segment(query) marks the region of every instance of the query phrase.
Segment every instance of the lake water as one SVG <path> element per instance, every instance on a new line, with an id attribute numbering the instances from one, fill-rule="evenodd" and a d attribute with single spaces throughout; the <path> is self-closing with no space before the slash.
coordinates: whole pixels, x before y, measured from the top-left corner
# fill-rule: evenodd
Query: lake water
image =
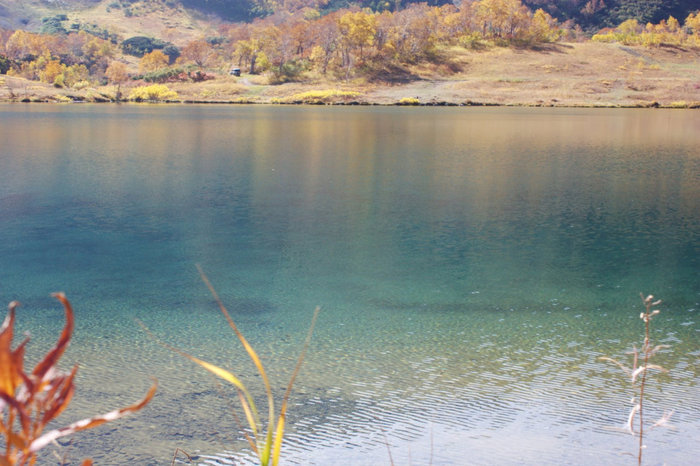
<path id="1" fill-rule="evenodd" d="M 442 464 L 633 464 L 637 439 L 621 430 L 631 406 L 632 388 L 619 369 L 596 358 L 604 355 L 629 360 L 628 352 L 642 341 L 640 290 L 664 299 L 660 314 L 652 324 L 652 340 L 672 346 L 655 357 L 670 372 L 649 381 L 646 414 L 651 419 L 673 409 L 672 428 L 647 432 L 646 464 L 692 464 L 700 454 L 700 112 L 671 110 L 222 106 L 104 106 L 0 105 L 0 301 L 21 300 L 18 329 L 31 332 L 30 361 L 53 344 L 63 324 L 62 309 L 48 294 L 64 290 L 76 309 L 77 327 L 63 367 L 79 363 L 78 391 L 59 425 L 133 402 L 145 393 L 154 375 L 161 385 L 155 400 L 140 414 L 75 436 L 44 453 L 44 461 L 54 461 L 51 450 L 75 462 L 90 455 L 99 464 L 169 464 L 177 447 L 197 456 L 199 464 L 229 464 L 251 458 L 230 410 L 237 404 L 234 392 L 182 357 L 160 346 L 135 323 L 138 318 L 158 337 L 201 358 L 236 371 L 262 397 L 259 378 L 196 272 L 201 263 L 243 333 L 260 353 L 280 399 L 316 306 L 322 309 L 309 352 L 292 394 L 284 464 L 390 464 Z"/>

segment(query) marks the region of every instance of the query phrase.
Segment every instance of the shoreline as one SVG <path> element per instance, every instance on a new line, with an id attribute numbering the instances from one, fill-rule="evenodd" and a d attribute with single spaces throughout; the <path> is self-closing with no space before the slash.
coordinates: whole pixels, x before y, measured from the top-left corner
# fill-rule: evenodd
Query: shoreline
<path id="1" fill-rule="evenodd" d="M 663 47 L 654 48 L 592 42 L 554 44 L 547 50 L 537 50 L 495 47 L 480 51 L 466 50 L 452 51 L 451 58 L 454 72 L 446 73 L 444 68 L 421 63 L 411 70 L 411 80 L 405 80 L 393 75 L 379 81 L 358 77 L 348 80 L 337 79 L 330 76 L 307 76 L 303 80 L 278 84 L 268 84 L 266 76 L 245 74 L 235 77 L 218 71 L 211 80 L 200 82 L 165 82 L 166 90 L 176 92 L 177 98 L 157 99 L 161 103 L 228 105 L 243 104 L 386 106 L 472 106 L 595 108 L 700 108 L 700 50 Z M 117 103 L 118 90 L 125 98 L 135 88 L 153 85 L 139 80 L 129 81 L 119 88 L 115 85 L 90 86 L 79 89 L 56 88 L 51 85 L 14 76 L 0 75 L 0 102 L 49 103 Z"/>
<path id="2" fill-rule="evenodd" d="M 387 103 L 361 101 L 339 102 L 305 102 L 301 101 L 287 102 L 243 101 L 236 100 L 228 101 L 205 101 L 183 100 L 151 101 L 136 102 L 123 100 L 117 101 L 59 100 L 53 99 L 30 99 L 26 98 L 19 100 L 8 100 L 0 99 L 0 104 L 40 104 L 63 105 L 192 105 L 230 106 L 245 105 L 274 106 L 336 106 L 389 107 L 485 107 L 518 108 L 609 109 L 659 109 L 692 110 L 700 109 L 700 101 L 681 104 L 661 104 L 657 102 L 630 104 L 611 104 L 589 103 L 571 104 L 513 103 L 467 102 L 456 103 L 444 101 L 412 103 L 408 104 L 399 102 Z"/>

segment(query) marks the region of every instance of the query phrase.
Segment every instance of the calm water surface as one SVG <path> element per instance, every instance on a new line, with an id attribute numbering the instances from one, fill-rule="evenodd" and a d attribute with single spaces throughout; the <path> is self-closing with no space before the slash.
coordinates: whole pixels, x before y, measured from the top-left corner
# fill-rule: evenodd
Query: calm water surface
<path id="1" fill-rule="evenodd" d="M 0 111 L 0 301 L 21 300 L 19 327 L 32 333 L 29 358 L 34 362 L 54 341 L 63 323 L 61 308 L 48 294 L 64 290 L 78 312 L 75 338 L 63 364 L 80 364 L 78 390 L 60 425 L 135 401 L 157 376 L 161 389 L 151 405 L 139 415 L 73 437 L 59 451 L 74 462 L 89 455 L 99 464 L 169 464 L 176 447 L 198 456 L 200 464 L 227 464 L 251 459 L 232 415 L 235 394 L 188 361 L 156 344 L 135 322 L 139 319 L 161 338 L 204 359 L 235 370 L 253 387 L 260 381 L 198 277 L 194 264 L 202 264 L 241 329 L 261 354 L 280 398 L 316 305 L 323 308 L 307 359 L 293 393 L 283 454 L 286 464 L 389 464 L 388 444 L 395 464 L 632 464 L 636 439 L 622 431 L 633 391 L 617 368 L 596 360 L 601 354 L 621 358 L 641 341 L 640 290 L 663 298 L 662 313 L 653 323 L 653 340 L 672 346 L 656 358 L 671 371 L 650 381 L 648 413 L 654 417 L 673 409 L 673 428 L 648 432 L 647 464 L 692 464 L 700 454 L 700 279 L 700 113 L 688 111 L 630 110 L 136 106 L 82 106 L 2 105 Z"/>

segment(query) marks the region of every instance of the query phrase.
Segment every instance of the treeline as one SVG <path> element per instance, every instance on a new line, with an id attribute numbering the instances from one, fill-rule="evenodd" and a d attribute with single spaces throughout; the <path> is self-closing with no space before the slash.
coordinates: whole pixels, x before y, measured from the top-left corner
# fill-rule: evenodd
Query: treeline
<path id="1" fill-rule="evenodd" d="M 656 23 L 670 16 L 682 19 L 699 8 L 696 0 L 523 0 L 524 4 L 533 11 L 541 8 L 560 22 L 572 21 L 588 31 L 594 32 L 604 27 L 614 27 L 629 19 L 636 19 L 640 24 Z M 263 17 L 280 12 L 292 12 L 304 8 L 314 8 L 323 14 L 351 7 L 368 8 L 375 12 L 390 11 L 396 12 L 422 0 L 181 0 L 182 5 L 210 13 L 214 13 L 230 21 L 249 20 L 256 17 Z M 442 6 L 453 2 L 447 0 L 430 0 L 426 3 L 430 6 Z M 460 6 L 474 0 L 463 0 L 454 2 Z"/>
<path id="2" fill-rule="evenodd" d="M 284 17 L 276 15 L 247 24 L 229 25 L 221 28 L 221 33 L 226 39 L 222 45 L 224 56 L 230 56 L 242 68 L 252 74 L 269 70 L 273 80 L 278 82 L 293 79 L 302 72 L 311 70 L 325 75 L 331 73 L 337 77 L 347 79 L 356 74 L 368 76 L 396 65 L 411 64 L 425 60 L 439 62 L 441 58 L 439 51 L 448 46 L 474 48 L 488 43 L 528 45 L 559 40 L 563 33 L 556 20 L 540 9 L 533 13 L 518 0 L 482 0 L 478 2 L 463 4 L 459 9 L 453 5 L 431 6 L 424 3 L 412 5 L 396 12 L 386 11 L 378 13 L 366 9 L 340 10 L 321 17 L 311 18 L 307 15 Z"/>
<path id="3" fill-rule="evenodd" d="M 385 11 L 379 13 L 364 9 L 341 10 L 321 16 L 317 10 L 306 8 L 293 13 L 277 14 L 248 23 L 227 24 L 220 27 L 218 36 L 195 40 L 178 49 L 171 44 L 148 38 L 130 38 L 118 44 L 84 32 L 51 35 L 35 34 L 24 31 L 0 33 L 8 68 L 7 73 L 63 86 L 73 86 L 84 81 L 109 81 L 108 67 L 123 53 L 140 56 L 139 74 L 153 81 L 172 79 L 176 76 L 192 76 L 192 73 L 174 72 L 171 67 L 191 65 L 200 69 L 227 70 L 233 62 L 251 74 L 269 72 L 272 83 L 298 79 L 304 73 L 319 73 L 345 79 L 358 75 L 371 77 L 378 72 L 392 66 L 415 63 L 423 60 L 438 61 L 442 59 L 439 48 L 444 46 L 475 47 L 490 43 L 500 45 L 516 44 L 522 46 L 558 40 L 564 32 L 553 18 L 542 10 L 532 12 L 518 0 L 482 0 L 457 7 L 453 5 L 431 6 L 424 3 L 411 5 L 397 12 Z"/>
<path id="4" fill-rule="evenodd" d="M 111 61 L 117 57 L 119 50 L 111 41 L 92 36 L 84 31 L 57 35 L 32 33 L 21 30 L 13 31 L 0 31 L 0 50 L 4 50 L 0 55 L 0 73 L 17 76 L 53 84 L 58 87 L 84 87 L 100 80 Z"/>
<path id="5" fill-rule="evenodd" d="M 617 42 L 627 45 L 639 45 L 648 46 L 670 45 L 700 48 L 700 12 L 687 16 L 682 26 L 677 19 L 672 16 L 655 24 L 650 22 L 645 25 L 640 24 L 636 19 L 630 19 L 625 21 L 617 27 L 601 31 L 593 36 L 591 40 L 603 42 Z"/>
<path id="6" fill-rule="evenodd" d="M 567 38 L 580 38 L 581 33 L 570 23 L 562 24 L 541 8 L 533 12 L 519 0 L 481 0 L 454 5 L 431 6 L 425 3 L 412 4 L 397 11 L 374 12 L 368 9 L 344 9 L 321 15 L 318 10 L 306 7 L 292 12 L 278 13 L 246 23 L 231 23 L 222 25 L 215 36 L 194 40 L 179 48 L 170 43 L 147 37 L 133 37 L 122 41 L 93 35 L 84 30 L 55 34 L 36 34 L 23 31 L 0 31 L 0 72 L 53 84 L 58 87 L 84 87 L 95 84 L 122 84 L 134 78 L 156 83 L 175 81 L 203 81 L 213 77 L 212 73 L 226 73 L 234 65 L 245 73 L 256 74 L 266 73 L 272 84 L 321 77 L 346 80 L 359 76 L 369 80 L 395 80 L 415 63 L 429 62 L 437 65 L 440 73 L 448 74 L 458 69 L 449 59 L 452 48 L 473 49 L 492 46 L 530 47 Z M 673 17 L 643 26 L 637 20 L 627 20 L 615 29 L 610 29 L 594 36 L 595 40 L 652 46 L 666 44 L 700 47 L 700 14 L 690 14 L 682 24 Z M 127 54 L 139 58 L 137 70 L 133 59 L 125 60 Z"/>

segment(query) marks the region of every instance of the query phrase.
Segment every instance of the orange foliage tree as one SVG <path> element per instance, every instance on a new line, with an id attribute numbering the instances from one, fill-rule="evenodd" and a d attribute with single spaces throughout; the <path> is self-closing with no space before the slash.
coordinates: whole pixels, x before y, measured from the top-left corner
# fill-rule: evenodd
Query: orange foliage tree
<path id="1" fill-rule="evenodd" d="M 206 67 L 214 55 L 214 49 L 207 41 L 200 39 L 189 42 L 186 46 L 182 48 L 180 57 L 178 58 L 178 62 L 185 63 L 193 63 L 200 69 Z"/>

